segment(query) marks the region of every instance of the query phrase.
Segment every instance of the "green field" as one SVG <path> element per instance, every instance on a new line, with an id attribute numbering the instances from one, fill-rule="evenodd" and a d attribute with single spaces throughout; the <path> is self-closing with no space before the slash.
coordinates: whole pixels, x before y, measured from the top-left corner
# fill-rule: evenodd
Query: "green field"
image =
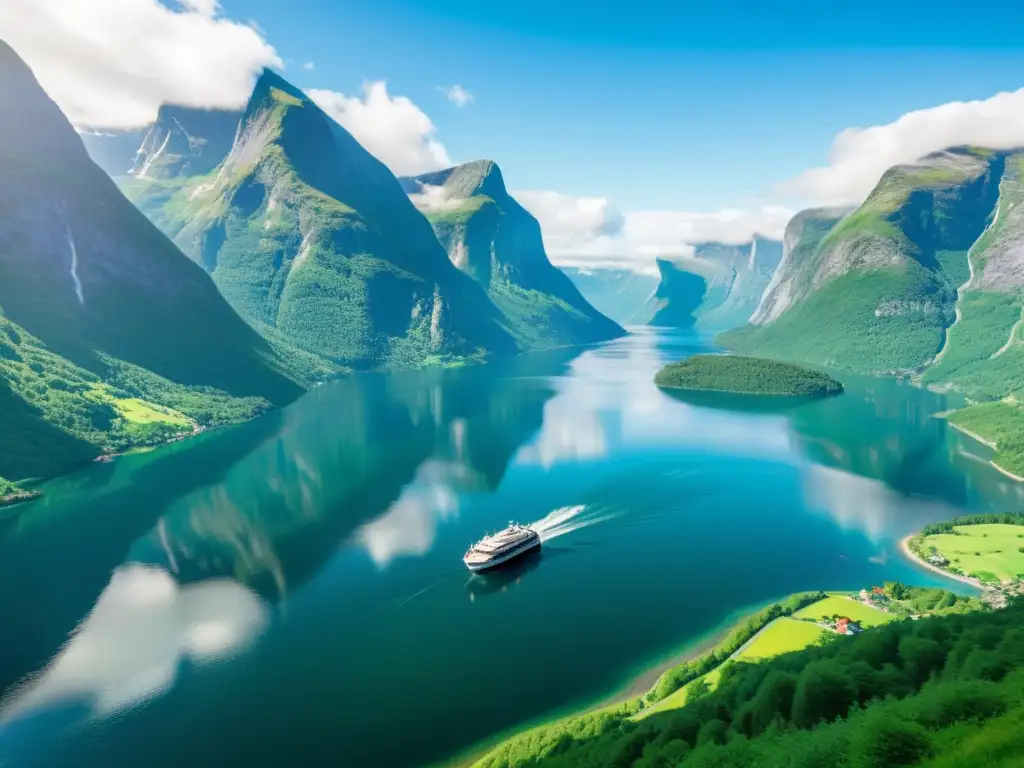
<path id="1" fill-rule="evenodd" d="M 151 403 L 137 397 L 122 398 L 116 396 L 108 385 L 102 384 L 94 384 L 90 392 L 97 402 L 107 403 L 114 407 L 120 415 L 127 421 L 139 424 L 149 424 L 160 422 L 176 426 L 191 427 L 192 422 L 184 415 L 173 409 Z"/>
<path id="2" fill-rule="evenodd" d="M 966 574 L 987 582 L 1004 581 L 1024 576 L 1024 528 L 1016 525 L 992 524 L 958 526 L 954 528 L 955 533 L 943 533 L 926 536 L 921 545 L 926 552 L 932 546 L 949 560 L 951 565 Z"/>
<path id="3" fill-rule="evenodd" d="M 865 628 L 875 626 L 895 620 L 894 616 L 855 600 L 839 596 L 831 596 L 801 610 L 794 614 L 795 618 L 817 620 L 835 615 L 852 619 Z"/>
<path id="4" fill-rule="evenodd" d="M 828 631 L 814 624 L 796 619 L 784 617 L 775 621 L 763 630 L 735 657 L 740 660 L 753 661 L 766 659 L 793 651 L 801 650 L 814 643 Z"/>

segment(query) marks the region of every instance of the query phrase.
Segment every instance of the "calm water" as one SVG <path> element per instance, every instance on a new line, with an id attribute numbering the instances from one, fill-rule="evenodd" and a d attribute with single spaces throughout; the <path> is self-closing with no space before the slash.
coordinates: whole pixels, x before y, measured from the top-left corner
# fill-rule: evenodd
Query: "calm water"
<path id="1" fill-rule="evenodd" d="M 1024 490 L 987 466 L 985 451 L 931 416 L 948 407 L 946 397 L 889 380 L 849 380 L 847 394 L 823 402 L 750 410 L 723 399 L 686 402 L 660 393 L 650 381 L 662 362 L 708 348 L 699 337 L 642 331 L 596 349 L 531 356 L 491 366 L 453 371 L 362 376 L 317 388 L 289 409 L 248 424 L 95 467 L 49 484 L 45 499 L 0 522 L 0 684 L 7 693 L 0 709 L 0 762 L 8 766 L 207 766 L 268 764 L 410 766 L 441 759 L 518 724 L 612 692 L 744 607 L 805 588 L 857 588 L 890 578 L 935 585 L 937 578 L 901 560 L 897 541 L 923 524 L 969 510 L 1024 509 Z M 547 539 L 541 556 L 497 577 L 470 577 L 459 560 L 470 541 L 513 520 L 540 523 Z"/>

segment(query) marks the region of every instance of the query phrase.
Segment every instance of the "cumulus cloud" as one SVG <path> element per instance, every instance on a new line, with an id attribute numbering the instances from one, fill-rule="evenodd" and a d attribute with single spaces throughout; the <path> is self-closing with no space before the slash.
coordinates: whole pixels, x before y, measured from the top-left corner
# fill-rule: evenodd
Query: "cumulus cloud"
<path id="1" fill-rule="evenodd" d="M 780 206 L 765 205 L 753 210 L 726 210 L 709 213 L 661 210 L 619 212 L 607 197 L 574 197 L 551 191 L 516 191 L 515 196 L 541 223 L 546 248 L 554 263 L 564 266 L 620 266 L 648 272 L 654 270 L 654 258 L 684 258 L 693 255 L 693 244 L 714 241 L 737 244 L 749 242 L 755 234 L 779 239 L 793 211 Z"/>
<path id="2" fill-rule="evenodd" d="M 960 145 L 974 145 L 997 149 L 1024 146 L 1024 89 L 1011 92 L 1003 92 L 983 100 L 949 102 L 935 107 L 909 112 L 891 123 L 864 128 L 848 128 L 837 135 L 831 146 L 827 165 L 811 169 L 779 186 L 779 193 L 805 198 L 816 205 L 837 205 L 861 202 L 870 192 L 884 171 L 893 165 L 911 163 L 929 153 Z"/>
<path id="3" fill-rule="evenodd" d="M 181 5 L 187 9 L 194 11 L 207 18 L 212 18 L 216 13 L 220 11 L 220 6 L 217 0 L 181 0 Z"/>
<path id="4" fill-rule="evenodd" d="M 135 128 L 153 122 L 162 103 L 205 108 L 238 108 L 248 99 L 255 78 L 264 66 L 282 66 L 278 55 L 255 27 L 222 17 L 216 0 L 185 0 L 173 9 L 154 0 L 5 0 L 0 3 L 0 35 L 29 63 L 43 87 L 75 125 L 97 128 Z"/>
<path id="5" fill-rule="evenodd" d="M 460 84 L 456 84 L 449 87 L 442 87 L 438 89 L 445 94 L 449 101 L 461 108 L 472 102 L 474 98 L 473 94 L 466 90 Z"/>
<path id="6" fill-rule="evenodd" d="M 388 166 L 397 175 L 414 175 L 450 166 L 452 162 L 445 147 L 436 139 L 436 128 L 428 116 L 407 97 L 390 95 L 384 81 L 364 83 L 361 96 L 349 96 L 335 91 L 316 89 L 307 91 L 308 95 L 329 115 L 349 131 L 369 151 Z"/>
<path id="7" fill-rule="evenodd" d="M 304 70 L 311 71 L 315 70 L 315 62 L 311 61 L 307 61 L 302 65 Z"/>
<path id="8" fill-rule="evenodd" d="M 425 213 L 430 213 L 456 209 L 464 202 L 463 198 L 450 195 L 444 186 L 424 184 L 420 183 L 420 192 L 409 194 L 410 199 L 419 210 Z"/>

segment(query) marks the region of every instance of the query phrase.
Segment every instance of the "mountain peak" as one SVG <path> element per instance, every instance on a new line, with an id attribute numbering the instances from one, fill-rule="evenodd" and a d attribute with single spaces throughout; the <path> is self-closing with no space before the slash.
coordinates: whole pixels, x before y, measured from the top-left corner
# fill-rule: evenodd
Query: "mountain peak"
<path id="1" fill-rule="evenodd" d="M 419 186 L 444 187 L 448 198 L 464 199 L 479 195 L 483 195 L 495 199 L 505 199 L 508 194 L 500 168 L 493 160 L 481 159 L 462 164 L 449 168 L 412 177 L 411 181 Z M 410 185 L 406 184 L 408 190 Z"/>

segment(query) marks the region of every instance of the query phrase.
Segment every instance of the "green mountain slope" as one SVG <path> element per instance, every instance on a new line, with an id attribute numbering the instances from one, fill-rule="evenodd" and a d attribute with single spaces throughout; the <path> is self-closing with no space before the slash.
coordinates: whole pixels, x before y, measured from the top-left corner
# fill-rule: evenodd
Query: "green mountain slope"
<path id="1" fill-rule="evenodd" d="M 659 280 L 654 275 L 643 274 L 627 269 L 561 267 L 562 271 L 569 277 L 589 303 L 601 313 L 622 325 L 635 324 L 637 316 L 644 304 L 657 287 Z"/>
<path id="2" fill-rule="evenodd" d="M 946 329 L 954 320 L 957 289 L 968 277 L 968 252 L 985 230 L 995 211 L 1006 155 L 985 150 L 958 148 L 928 156 L 915 165 L 895 167 L 886 172 L 863 206 L 839 220 L 834 211 L 811 211 L 796 217 L 787 228 L 786 257 L 776 280 L 748 328 L 722 337 L 725 343 L 742 351 L 867 372 L 916 370 L 932 361 L 943 345 Z"/>
<path id="3" fill-rule="evenodd" d="M 868 629 L 854 638 L 828 634 L 821 645 L 759 663 L 732 662 L 723 667 L 714 691 L 693 691 L 680 709 L 653 713 L 638 722 L 630 717 L 636 706 L 607 708 L 531 730 L 504 743 L 475 764 L 481 768 L 530 767 L 559 768 L 748 768 L 825 768 L 845 766 L 872 768 L 919 765 L 1008 768 L 1019 765 L 1024 742 L 1019 727 L 1024 720 L 1024 603 L 1003 610 L 933 616 L 916 621 L 901 620 Z"/>
<path id="4" fill-rule="evenodd" d="M 105 451 L 192 430 L 196 424 L 222 423 L 294 399 L 302 390 L 274 350 L 233 312 L 201 269 L 190 262 L 123 197 L 109 177 L 90 160 L 80 138 L 14 51 L 0 43 L 0 104 L 13 105 L 0 122 L 0 275 L 0 475 L 12 479 L 53 474 Z"/>
<path id="5" fill-rule="evenodd" d="M 726 330 L 746 323 L 756 308 L 782 257 L 782 247 L 778 241 L 757 237 L 748 244 L 730 245 L 713 242 L 697 244 L 692 257 L 670 261 L 659 259 L 660 283 L 637 316 L 640 321 L 653 325 L 684 327 L 694 326 L 707 330 Z"/>
<path id="6" fill-rule="evenodd" d="M 480 284 L 506 317 L 508 326 L 522 348 L 539 348 L 587 343 L 616 337 L 624 333 L 619 325 L 593 308 L 567 276 L 551 264 L 545 252 L 539 222 L 507 192 L 500 169 L 492 161 L 478 161 L 403 180 L 403 186 L 427 217 L 453 264 Z"/>
<path id="7" fill-rule="evenodd" d="M 934 364 L 924 375 L 924 381 L 954 385 L 974 397 L 988 399 L 1009 396 L 1024 400 L 1024 251 L 1024 157 L 1024 153 L 1011 153 L 1007 156 L 999 188 L 998 203 L 989 227 L 971 251 L 969 269 L 960 290 L 956 322 L 949 330 L 946 342 Z"/>
<path id="8" fill-rule="evenodd" d="M 267 70 L 256 84 L 228 155 L 206 175 L 192 176 L 189 168 L 157 179 L 136 175 L 122 186 L 131 199 L 196 262 L 205 267 L 231 305 L 257 329 L 339 366 L 364 367 L 412 365 L 516 350 L 499 311 L 478 286 L 452 266 L 425 219 L 415 209 L 390 171 L 297 89 Z"/>

